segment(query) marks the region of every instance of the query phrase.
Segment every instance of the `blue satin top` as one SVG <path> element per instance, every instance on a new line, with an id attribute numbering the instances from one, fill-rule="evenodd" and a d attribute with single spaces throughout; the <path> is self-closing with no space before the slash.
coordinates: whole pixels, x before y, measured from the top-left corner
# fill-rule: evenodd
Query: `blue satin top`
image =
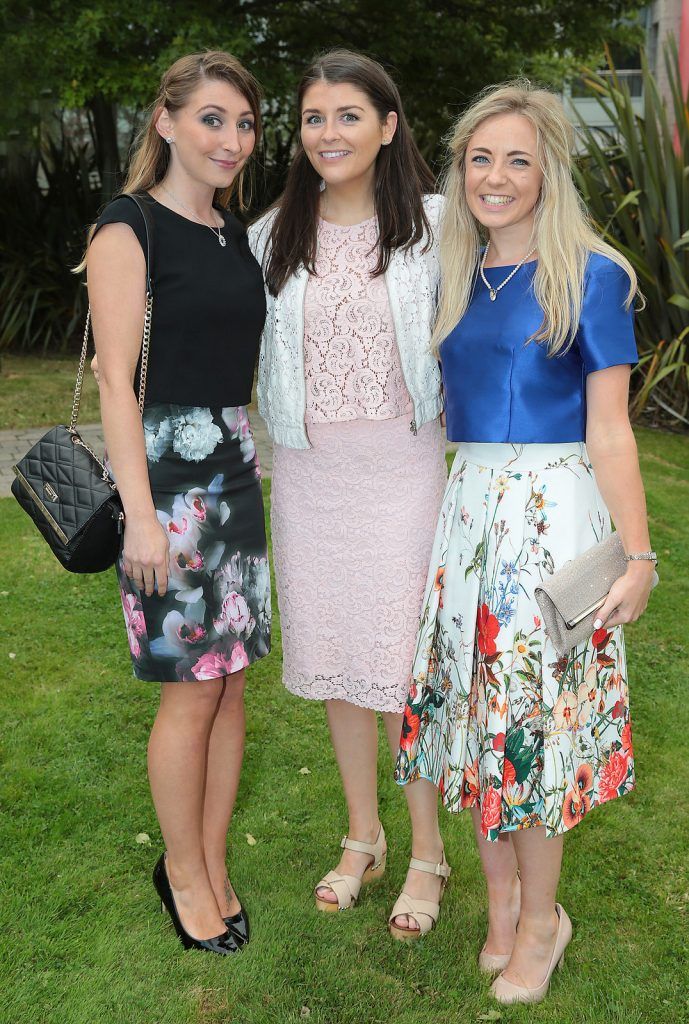
<path id="1" fill-rule="evenodd" d="M 542 311 L 535 298 L 532 285 L 538 261 L 525 263 L 491 303 L 488 290 L 478 274 L 471 300 L 464 317 L 441 344 L 440 355 L 445 395 L 448 439 L 453 441 L 515 443 L 554 443 L 586 440 L 586 374 L 616 365 L 637 363 L 637 352 L 634 333 L 633 308 L 624 309 L 630 282 L 625 272 L 606 257 L 592 253 L 586 270 L 584 297 L 580 321 L 575 340 L 565 355 L 548 358 L 545 344 L 525 341 L 542 323 Z M 485 268 L 486 279 L 495 287 L 510 273 L 510 266 Z"/>

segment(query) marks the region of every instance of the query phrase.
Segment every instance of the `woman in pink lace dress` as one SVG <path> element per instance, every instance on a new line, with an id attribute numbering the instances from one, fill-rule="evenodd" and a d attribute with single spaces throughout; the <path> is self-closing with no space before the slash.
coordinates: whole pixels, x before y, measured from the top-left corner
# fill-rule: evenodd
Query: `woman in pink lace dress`
<path id="1" fill-rule="evenodd" d="M 379 64 L 349 51 L 334 51 L 319 59 L 306 73 L 299 89 L 301 141 L 279 204 L 250 229 L 250 242 L 266 273 L 268 308 L 259 372 L 259 409 L 275 442 L 272 487 L 272 532 L 282 631 L 285 686 L 295 695 L 324 701 L 349 813 L 349 831 L 339 864 L 316 886 L 316 903 L 320 910 L 347 909 L 355 903 L 362 883 L 383 873 L 386 847 L 377 807 L 377 713 L 381 711 L 392 750 L 397 751 L 434 528 L 446 481 L 439 372 L 429 347 L 437 288 L 437 251 L 433 235 L 441 212 L 441 198 L 432 194 L 433 178 L 412 139 L 394 83 Z M 407 789 L 411 818 L 426 825 L 414 830 L 428 841 L 413 850 L 417 869 L 410 869 L 406 892 L 432 900 L 438 896 L 439 875 L 449 875 L 437 826 L 435 790 Z"/>
<path id="2" fill-rule="evenodd" d="M 377 223 L 375 216 L 348 227 L 319 218 L 316 272 L 307 283 L 304 312 L 305 422 L 311 450 L 275 445 L 272 495 L 274 555 L 280 588 L 285 686 L 293 693 L 307 698 L 348 703 L 366 709 L 400 714 L 406 699 L 422 592 L 432 541 L 428 514 L 437 507 L 446 481 L 443 438 L 437 418 L 412 433 L 413 409 L 402 370 L 384 276 L 370 277 L 376 261 Z M 329 704 L 329 714 L 345 713 L 353 722 L 365 717 Z"/>

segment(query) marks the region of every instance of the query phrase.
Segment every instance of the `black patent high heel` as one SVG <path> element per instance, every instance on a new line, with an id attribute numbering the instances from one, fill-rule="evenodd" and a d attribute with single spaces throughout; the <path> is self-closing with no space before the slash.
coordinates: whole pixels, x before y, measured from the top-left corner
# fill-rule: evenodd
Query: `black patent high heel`
<path id="1" fill-rule="evenodd" d="M 183 926 L 179 917 L 170 885 L 165 864 L 165 854 L 163 851 L 153 870 L 152 880 L 161 901 L 162 909 L 166 910 L 169 914 L 176 932 L 185 949 L 197 949 L 225 956 L 239 952 L 240 946 L 229 929 L 220 935 L 204 940 L 199 940 L 190 935 Z"/>
<path id="2" fill-rule="evenodd" d="M 241 906 L 240 911 L 236 914 L 223 919 L 228 930 L 235 939 L 239 946 L 245 945 L 249 942 L 250 934 L 250 928 L 248 915 L 245 907 Z"/>

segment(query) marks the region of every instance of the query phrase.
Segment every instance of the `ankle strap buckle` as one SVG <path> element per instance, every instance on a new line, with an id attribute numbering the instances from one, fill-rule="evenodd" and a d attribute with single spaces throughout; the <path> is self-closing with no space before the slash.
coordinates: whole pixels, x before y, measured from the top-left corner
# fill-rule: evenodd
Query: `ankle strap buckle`
<path id="1" fill-rule="evenodd" d="M 451 868 L 444 860 L 440 863 L 435 863 L 422 860 L 412 857 L 410 861 L 410 867 L 414 869 L 422 871 L 447 879 L 451 876 Z"/>

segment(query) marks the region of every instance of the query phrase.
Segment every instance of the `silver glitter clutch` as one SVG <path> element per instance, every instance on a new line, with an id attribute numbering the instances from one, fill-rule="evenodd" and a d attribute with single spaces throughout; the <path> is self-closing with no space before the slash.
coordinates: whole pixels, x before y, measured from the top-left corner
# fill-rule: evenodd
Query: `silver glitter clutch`
<path id="1" fill-rule="evenodd" d="M 542 614 L 546 632 L 560 657 L 567 656 L 571 650 L 588 640 L 594 632 L 594 623 L 598 609 L 602 606 L 614 582 L 626 572 L 628 564 L 622 542 L 618 533 L 614 533 L 565 565 L 548 579 L 535 588 L 534 594 Z M 658 584 L 658 575 L 654 571 L 653 586 Z"/>

